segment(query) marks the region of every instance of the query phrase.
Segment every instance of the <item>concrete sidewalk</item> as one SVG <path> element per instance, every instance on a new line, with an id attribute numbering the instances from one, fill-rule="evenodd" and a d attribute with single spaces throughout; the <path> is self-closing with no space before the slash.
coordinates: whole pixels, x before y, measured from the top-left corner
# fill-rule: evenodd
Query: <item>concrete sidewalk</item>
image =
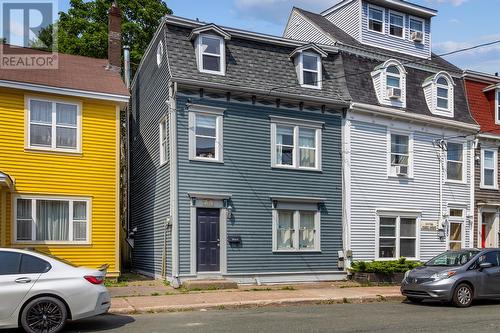
<path id="1" fill-rule="evenodd" d="M 180 311 L 210 309 L 216 309 L 279 305 L 337 303 L 352 303 L 382 301 L 388 299 L 403 299 L 398 286 L 392 287 L 367 287 L 345 288 L 331 288 L 286 290 L 218 291 L 152 296 L 145 296 L 113 298 L 110 313 L 127 314 L 153 312 Z"/>

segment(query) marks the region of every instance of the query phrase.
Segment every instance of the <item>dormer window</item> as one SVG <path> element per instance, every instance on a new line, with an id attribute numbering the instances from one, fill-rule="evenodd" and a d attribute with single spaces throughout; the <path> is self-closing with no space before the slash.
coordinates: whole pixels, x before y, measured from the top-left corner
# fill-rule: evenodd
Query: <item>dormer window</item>
<path id="1" fill-rule="evenodd" d="M 225 59 L 224 44 L 224 40 L 222 37 L 211 35 L 203 35 L 203 34 L 198 37 L 199 57 L 199 69 L 201 72 L 224 75 Z"/>
<path id="2" fill-rule="evenodd" d="M 202 26 L 192 30 L 188 40 L 194 41 L 196 55 L 196 59 L 198 70 L 203 73 L 221 75 L 225 75 L 226 69 L 226 61 L 225 42 L 231 39 L 231 35 L 214 24 L 207 24 L 209 25 Z"/>
<path id="3" fill-rule="evenodd" d="M 320 56 L 312 53 L 302 53 L 300 62 L 301 66 L 301 86 L 308 87 L 321 88 L 321 80 L 320 82 L 321 74 L 321 61 Z"/>
<path id="4" fill-rule="evenodd" d="M 369 22 L 368 26 L 369 30 L 375 31 L 378 32 L 383 33 L 384 17 L 384 13 L 383 9 L 370 5 L 368 8 L 369 14 Z"/>
<path id="5" fill-rule="evenodd" d="M 302 87 L 308 88 L 321 89 L 322 87 L 322 58 L 326 58 L 329 54 L 313 43 L 296 48 L 290 55 L 290 59 L 293 60 L 296 70 L 299 83 Z"/>
<path id="6" fill-rule="evenodd" d="M 384 63 L 376 67 L 372 73 L 372 77 L 378 100 L 380 104 L 401 107 L 406 107 L 406 71 L 399 61 L 395 60 L 389 60 Z"/>
<path id="7" fill-rule="evenodd" d="M 389 17 L 390 28 L 389 31 L 390 35 L 401 38 L 404 38 L 404 16 L 405 15 L 394 12 L 390 12 Z"/>
<path id="8" fill-rule="evenodd" d="M 450 75 L 445 72 L 441 72 L 426 79 L 423 84 L 424 93 L 429 110 L 434 114 L 449 117 L 453 117 L 454 115 L 453 108 L 454 110 L 454 83 Z"/>
<path id="9" fill-rule="evenodd" d="M 436 85 L 437 109 L 441 109 L 448 110 L 449 108 L 449 86 L 448 81 L 443 77 L 441 77 L 437 80 Z"/>

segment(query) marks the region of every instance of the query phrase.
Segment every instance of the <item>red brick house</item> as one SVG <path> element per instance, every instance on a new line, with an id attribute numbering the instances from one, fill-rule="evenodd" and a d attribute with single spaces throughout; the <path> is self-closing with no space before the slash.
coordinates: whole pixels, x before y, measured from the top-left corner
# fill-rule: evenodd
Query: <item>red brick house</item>
<path id="1" fill-rule="evenodd" d="M 481 130 L 477 137 L 477 142 L 475 156 L 474 196 L 475 200 L 474 221 L 474 245 L 481 248 L 488 247 L 498 247 L 500 243 L 500 205 L 499 174 L 498 170 L 499 162 L 500 132 L 500 76 L 465 70 L 464 74 L 467 97 L 472 116 L 480 126 Z"/>

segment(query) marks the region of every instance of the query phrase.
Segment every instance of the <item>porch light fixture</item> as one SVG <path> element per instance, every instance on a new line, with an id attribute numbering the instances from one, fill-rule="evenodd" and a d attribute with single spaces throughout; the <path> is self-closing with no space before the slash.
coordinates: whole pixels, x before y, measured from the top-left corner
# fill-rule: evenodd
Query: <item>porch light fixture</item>
<path id="1" fill-rule="evenodd" d="M 230 219 L 232 218 L 233 214 L 233 207 L 230 205 L 228 205 L 227 210 L 227 218 Z"/>

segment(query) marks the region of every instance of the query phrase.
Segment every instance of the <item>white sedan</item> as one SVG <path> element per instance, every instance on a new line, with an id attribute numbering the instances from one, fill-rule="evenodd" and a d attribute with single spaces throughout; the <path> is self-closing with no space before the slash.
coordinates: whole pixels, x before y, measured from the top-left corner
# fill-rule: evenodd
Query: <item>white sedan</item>
<path id="1" fill-rule="evenodd" d="M 0 248 L 0 328 L 16 328 L 20 326 L 28 333 L 40 333 L 44 332 L 55 333 L 62 330 L 67 320 L 76 320 L 94 316 L 105 313 L 109 310 L 111 302 L 109 293 L 103 284 L 105 276 L 105 270 L 98 270 L 76 267 L 57 259 L 32 251 Z"/>

